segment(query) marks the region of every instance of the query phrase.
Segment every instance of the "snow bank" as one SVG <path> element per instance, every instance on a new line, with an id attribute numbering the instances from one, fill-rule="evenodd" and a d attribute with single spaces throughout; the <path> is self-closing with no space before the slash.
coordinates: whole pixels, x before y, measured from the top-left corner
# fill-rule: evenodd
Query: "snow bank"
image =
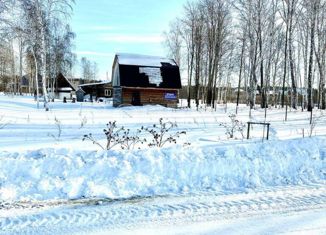
<path id="1" fill-rule="evenodd" d="M 307 138 L 303 139 L 234 145 L 195 147 L 183 148 L 179 146 L 163 149 L 151 149 L 135 151 L 110 151 L 106 152 L 84 151 L 76 151 L 65 149 L 44 149 L 22 153 L 16 153 L 4 152 L 0 153 L 0 200 L 12 201 L 23 200 L 70 199 L 85 197 L 125 198 L 135 196 L 144 196 L 201 191 L 206 190 L 239 190 L 247 188 L 292 184 L 325 183 L 326 175 L 326 138 Z"/>

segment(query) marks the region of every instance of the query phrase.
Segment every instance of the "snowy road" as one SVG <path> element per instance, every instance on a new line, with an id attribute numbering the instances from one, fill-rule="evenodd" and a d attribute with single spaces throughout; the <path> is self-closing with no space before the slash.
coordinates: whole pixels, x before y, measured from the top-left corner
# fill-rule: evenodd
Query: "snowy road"
<path id="1" fill-rule="evenodd" d="M 273 187 L 262 190 L 255 190 L 229 194 L 212 192 L 208 192 L 189 195 L 182 195 L 148 198 L 137 198 L 129 200 L 110 201 L 106 200 L 82 200 L 70 202 L 59 202 L 50 206 L 46 204 L 36 204 L 24 203 L 12 205 L 0 205 L 0 234 L 278 234 L 282 233 L 289 234 L 326 234 L 326 185 Z"/>

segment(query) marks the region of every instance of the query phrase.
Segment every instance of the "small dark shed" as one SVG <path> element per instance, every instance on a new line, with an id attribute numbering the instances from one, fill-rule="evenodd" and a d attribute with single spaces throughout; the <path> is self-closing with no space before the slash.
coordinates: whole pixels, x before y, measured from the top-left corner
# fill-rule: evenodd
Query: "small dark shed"
<path id="1" fill-rule="evenodd" d="M 174 60 L 160 57 L 152 56 L 129 54 L 117 54 L 115 57 L 112 70 L 113 96 L 113 104 L 116 108 L 121 105 L 129 105 L 158 104 L 170 107 L 176 107 L 178 102 L 178 97 L 179 89 L 181 89 L 181 80 L 178 66 Z"/>
<path id="2" fill-rule="evenodd" d="M 94 99 L 96 100 L 101 97 L 106 98 L 111 98 L 112 96 L 112 83 L 110 82 L 99 82 L 95 83 L 92 83 L 79 85 L 79 86 L 85 93 L 85 95 L 90 95 L 92 100 Z"/>
<path id="3" fill-rule="evenodd" d="M 82 88 L 79 88 L 76 92 L 76 97 L 78 102 L 83 102 L 84 101 L 84 97 L 85 93 Z"/>

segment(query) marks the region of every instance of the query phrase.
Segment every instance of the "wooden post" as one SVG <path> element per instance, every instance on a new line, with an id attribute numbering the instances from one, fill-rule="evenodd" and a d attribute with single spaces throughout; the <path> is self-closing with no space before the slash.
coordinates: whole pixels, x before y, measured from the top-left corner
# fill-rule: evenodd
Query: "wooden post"
<path id="1" fill-rule="evenodd" d="M 270 124 L 268 122 L 267 127 L 267 135 L 266 139 L 269 140 L 269 130 Z"/>
<path id="2" fill-rule="evenodd" d="M 247 139 L 249 139 L 250 133 L 250 122 L 248 122 L 247 136 Z"/>

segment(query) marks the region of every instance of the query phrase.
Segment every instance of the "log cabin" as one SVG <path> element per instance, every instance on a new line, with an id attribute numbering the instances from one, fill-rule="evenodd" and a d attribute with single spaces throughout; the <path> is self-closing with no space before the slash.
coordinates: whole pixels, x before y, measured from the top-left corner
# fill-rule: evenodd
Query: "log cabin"
<path id="1" fill-rule="evenodd" d="M 113 106 L 116 107 L 128 105 L 133 105 L 137 106 L 149 104 L 157 104 L 169 107 L 177 107 L 179 95 L 179 89 L 181 89 L 181 81 L 179 68 L 174 60 L 160 57 L 131 54 L 116 54 L 113 64 L 112 71 L 113 99 Z"/>

